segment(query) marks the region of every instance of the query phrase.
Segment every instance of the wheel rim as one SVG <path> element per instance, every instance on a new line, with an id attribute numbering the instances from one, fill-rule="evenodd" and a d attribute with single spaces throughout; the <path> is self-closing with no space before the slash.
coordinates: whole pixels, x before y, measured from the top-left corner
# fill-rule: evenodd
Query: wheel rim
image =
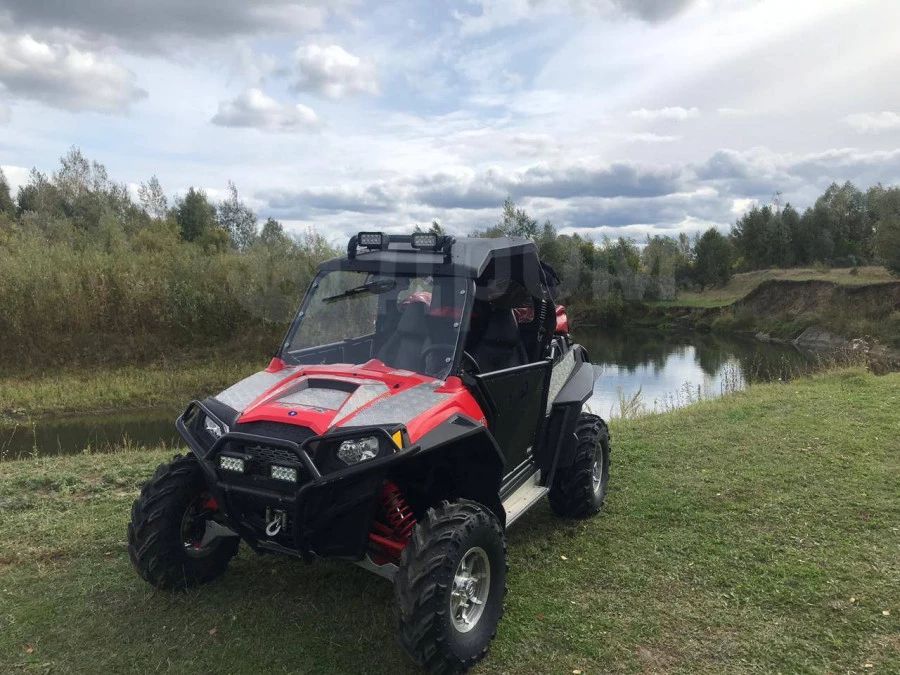
<path id="1" fill-rule="evenodd" d="M 182 539 L 185 552 L 190 556 L 200 558 L 209 554 L 216 546 L 219 539 L 207 536 L 213 514 L 216 514 L 215 502 L 210 494 L 203 494 L 194 499 L 188 506 L 182 520 Z"/>
<path id="2" fill-rule="evenodd" d="M 592 485 L 594 493 L 598 495 L 601 490 L 603 477 L 603 452 L 602 447 L 599 443 L 595 449 L 594 458 L 594 462 L 592 466 Z"/>
<path id="3" fill-rule="evenodd" d="M 450 614 L 453 625 L 456 630 L 462 633 L 468 632 L 474 628 L 483 614 L 490 589 L 491 574 L 489 558 L 484 550 L 478 546 L 468 550 L 463 556 L 455 572 L 450 597 Z"/>

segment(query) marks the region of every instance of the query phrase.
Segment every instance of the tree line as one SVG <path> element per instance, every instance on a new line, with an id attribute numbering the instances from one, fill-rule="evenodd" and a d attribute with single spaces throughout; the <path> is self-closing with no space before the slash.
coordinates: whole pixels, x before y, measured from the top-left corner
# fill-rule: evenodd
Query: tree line
<path id="1" fill-rule="evenodd" d="M 108 244 L 118 237 L 122 243 L 135 238 L 148 228 L 158 235 L 166 228 L 185 242 L 195 243 L 208 251 L 249 251 L 255 244 L 289 246 L 291 241 L 278 221 L 269 217 L 260 229 L 256 213 L 243 203 L 233 182 L 228 182 L 226 199 L 213 203 L 202 189 L 190 187 L 184 195 L 177 196 L 171 206 L 158 178 L 154 176 L 137 188 L 138 201 L 133 200 L 125 184 L 113 181 L 102 164 L 88 160 L 78 148 L 72 147 L 60 160 L 60 168 L 49 176 L 35 169 L 31 170 L 27 183 L 20 187 L 14 199 L 6 177 L 0 169 L 0 222 L 9 230 L 15 229 L 44 237 L 48 240 L 68 242 L 74 246 Z"/>
<path id="2" fill-rule="evenodd" d="M 810 208 L 801 213 L 790 204 L 780 207 L 778 196 L 773 204 L 753 207 L 736 222 L 730 236 L 735 252 L 735 267 L 741 271 L 779 267 L 807 266 L 820 263 L 836 267 L 851 267 L 882 262 L 900 273 L 900 250 L 897 239 L 900 228 L 900 188 L 875 185 L 864 192 L 850 182 L 840 185 L 832 183 Z"/>
<path id="3" fill-rule="evenodd" d="M 283 330 L 319 261 L 338 255 L 342 242 L 336 246 L 314 231 L 292 237 L 271 217 L 261 224 L 230 181 L 225 198 L 217 202 L 194 186 L 170 203 L 156 176 L 139 185 L 134 198 L 125 185 L 110 178 L 105 167 L 72 148 L 61 159 L 57 170 L 48 175 L 34 169 L 15 195 L 0 171 L 0 338 L 0 351 L 38 352 L 45 347 L 69 356 L 75 351 L 127 350 L 129 355 L 177 346 L 208 346 L 262 335 L 270 341 Z M 507 199 L 496 223 L 472 236 L 523 236 L 536 241 L 543 259 L 557 270 L 562 280 L 560 295 L 575 314 L 600 322 L 614 322 L 644 300 L 674 300 L 679 291 L 726 283 L 735 271 L 819 263 L 835 265 L 885 264 L 900 274 L 900 188 L 877 185 L 864 192 L 849 183 L 831 186 L 802 214 L 788 204 L 753 206 L 724 234 L 714 227 L 693 237 L 656 235 L 640 243 L 627 238 L 593 240 L 576 234 L 562 234 L 551 221 L 542 223 Z M 443 231 L 436 221 L 429 226 L 432 231 Z"/>

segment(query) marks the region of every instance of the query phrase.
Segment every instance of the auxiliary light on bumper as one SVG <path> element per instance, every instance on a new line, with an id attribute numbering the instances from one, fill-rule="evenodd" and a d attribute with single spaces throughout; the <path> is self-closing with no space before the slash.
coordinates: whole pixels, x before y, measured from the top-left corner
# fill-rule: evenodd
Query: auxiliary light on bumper
<path id="1" fill-rule="evenodd" d="M 221 455 L 219 458 L 219 466 L 221 469 L 240 473 L 244 473 L 245 467 L 244 459 L 225 455 Z"/>
<path id="2" fill-rule="evenodd" d="M 274 465 L 272 465 L 270 469 L 270 477 L 273 479 L 296 483 L 298 476 L 297 468 Z"/>

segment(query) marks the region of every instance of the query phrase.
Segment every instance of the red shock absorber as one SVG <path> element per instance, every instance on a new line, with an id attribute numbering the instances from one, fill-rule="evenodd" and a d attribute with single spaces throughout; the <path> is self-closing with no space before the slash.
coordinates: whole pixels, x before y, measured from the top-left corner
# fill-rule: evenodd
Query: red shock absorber
<path id="1" fill-rule="evenodd" d="M 380 498 L 380 518 L 375 520 L 373 524 L 373 531 L 370 535 L 370 541 L 382 555 L 386 562 L 398 562 L 402 551 L 408 542 L 416 522 L 413 512 L 409 507 L 399 487 L 390 480 L 383 482 Z"/>

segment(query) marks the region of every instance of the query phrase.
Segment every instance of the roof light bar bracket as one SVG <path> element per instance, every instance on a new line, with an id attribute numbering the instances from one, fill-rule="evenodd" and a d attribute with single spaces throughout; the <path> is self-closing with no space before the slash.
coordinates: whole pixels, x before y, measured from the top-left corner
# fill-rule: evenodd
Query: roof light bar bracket
<path id="1" fill-rule="evenodd" d="M 412 249 L 391 249 L 400 252 L 404 251 L 413 253 L 424 252 L 442 253 L 444 257 L 444 262 L 449 264 L 452 260 L 452 248 L 455 241 L 454 237 L 447 235 L 440 235 L 432 233 L 415 233 L 411 235 L 398 235 L 390 236 L 384 233 L 376 232 L 360 232 L 349 239 L 347 251 L 348 258 L 352 260 L 356 258 L 358 249 L 375 250 L 389 250 L 391 244 L 408 244 Z"/>

